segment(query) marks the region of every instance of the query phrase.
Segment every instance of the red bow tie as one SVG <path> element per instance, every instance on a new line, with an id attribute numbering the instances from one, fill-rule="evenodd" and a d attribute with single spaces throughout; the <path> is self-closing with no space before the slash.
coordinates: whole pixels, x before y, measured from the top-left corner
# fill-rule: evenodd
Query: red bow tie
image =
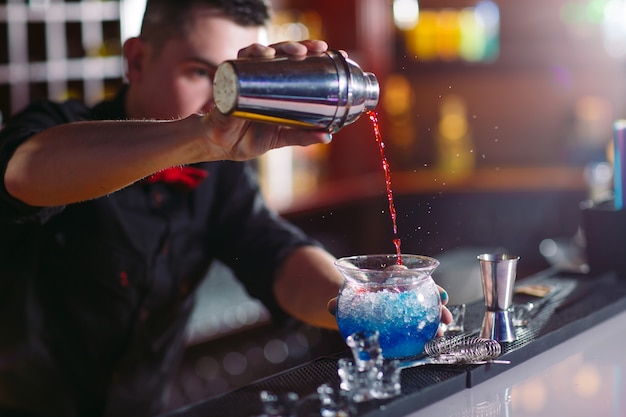
<path id="1" fill-rule="evenodd" d="M 197 187 L 203 180 L 207 178 L 209 173 L 206 170 L 189 166 L 176 166 L 159 171 L 151 175 L 144 179 L 145 182 L 150 184 L 158 182 L 161 182 L 173 185 L 181 188 L 185 190 L 191 190 Z"/>

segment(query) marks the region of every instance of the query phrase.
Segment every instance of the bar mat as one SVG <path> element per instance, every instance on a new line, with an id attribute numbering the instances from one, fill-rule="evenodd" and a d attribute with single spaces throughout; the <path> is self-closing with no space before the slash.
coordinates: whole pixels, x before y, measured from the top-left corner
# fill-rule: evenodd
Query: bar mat
<path id="1" fill-rule="evenodd" d="M 366 402 L 356 406 L 349 414 L 370 417 L 386 417 L 403 416 L 495 376 L 556 345 L 576 335 L 619 312 L 626 309 L 626 280 L 620 279 L 611 273 L 595 277 L 581 274 L 550 270 L 522 280 L 518 284 L 542 284 L 553 285 L 560 290 L 543 305 L 527 326 L 516 328 L 517 341 L 502 344 L 503 352 L 500 358 L 512 361 L 510 365 L 489 364 L 485 365 L 441 366 L 425 366 L 403 370 L 401 375 L 402 395 L 391 400 Z M 279 395 L 294 393 L 300 397 L 295 410 L 298 417 L 320 416 L 320 405 L 316 391 L 321 384 L 328 384 L 338 391 L 337 358 L 348 355 L 348 351 L 334 356 L 324 357 L 233 391 L 169 413 L 161 417 L 228 417 L 263 416 L 260 394 L 264 390 Z M 475 335 L 479 333 L 484 313 L 484 303 L 480 301 L 467 306 L 465 324 L 468 335 Z"/>
<path id="2" fill-rule="evenodd" d="M 324 383 L 338 389 L 340 381 L 337 372 L 337 359 L 343 355 L 324 357 L 303 365 L 217 397 L 169 413 L 166 417 L 229 417 L 258 416 L 263 415 L 260 393 L 265 390 L 277 394 L 296 393 L 300 398 L 297 408 L 297 416 L 313 416 L 320 415 L 320 405 L 317 399 L 317 388 Z M 447 369 L 440 368 L 408 369 L 403 371 L 401 376 L 402 396 L 394 399 L 394 408 L 402 406 L 402 399 L 411 397 L 407 410 L 414 409 L 416 403 L 420 408 L 464 389 L 466 385 L 466 370 L 451 367 Z M 360 415 L 385 409 L 385 404 L 390 401 L 374 401 L 359 404 L 355 413 Z M 413 398 L 414 393 L 421 393 L 421 398 Z"/>

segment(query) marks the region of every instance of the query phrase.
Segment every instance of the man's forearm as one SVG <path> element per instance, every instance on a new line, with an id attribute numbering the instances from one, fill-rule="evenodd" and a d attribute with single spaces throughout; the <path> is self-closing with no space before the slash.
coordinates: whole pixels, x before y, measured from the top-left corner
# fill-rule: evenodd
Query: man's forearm
<path id="1" fill-rule="evenodd" d="M 72 123 L 51 128 L 30 138 L 18 148 L 9 162 L 4 178 L 5 186 L 10 194 L 25 203 L 35 206 L 48 206 L 61 205 L 91 199 L 111 193 L 161 169 L 198 160 L 203 149 L 198 145 L 202 124 L 196 116 L 183 120 L 167 122 L 141 121 L 100 121 Z"/>
<path id="2" fill-rule="evenodd" d="M 278 301 L 285 310 L 294 317 L 300 320 L 319 327 L 337 329 L 335 317 L 327 310 L 327 304 L 329 300 L 337 295 L 343 279 L 334 265 L 334 257 L 322 249 L 316 247 L 309 246 L 296 249 L 285 261 L 279 270 L 275 282 L 275 293 Z"/>

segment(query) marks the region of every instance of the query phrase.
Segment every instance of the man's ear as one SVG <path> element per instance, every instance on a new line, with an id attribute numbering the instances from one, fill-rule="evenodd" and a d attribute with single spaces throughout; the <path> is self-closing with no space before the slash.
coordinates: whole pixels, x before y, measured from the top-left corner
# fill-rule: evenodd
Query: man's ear
<path id="1" fill-rule="evenodd" d="M 145 41 L 137 37 L 133 37 L 125 40 L 123 47 L 123 52 L 125 63 L 125 74 L 128 81 L 135 82 L 139 80 L 142 75 L 143 64 L 146 52 L 146 45 Z"/>

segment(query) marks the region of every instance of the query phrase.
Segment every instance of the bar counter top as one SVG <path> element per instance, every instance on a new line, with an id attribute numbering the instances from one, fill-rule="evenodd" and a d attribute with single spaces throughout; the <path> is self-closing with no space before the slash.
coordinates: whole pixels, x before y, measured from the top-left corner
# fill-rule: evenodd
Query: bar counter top
<path id="1" fill-rule="evenodd" d="M 402 395 L 389 400 L 365 402 L 352 407 L 349 416 L 386 417 L 458 417 L 467 416 L 532 417 L 565 416 L 626 417 L 626 381 L 623 374 L 626 364 L 624 349 L 626 342 L 626 280 L 614 273 L 591 275 L 550 269 L 523 279 L 524 283 L 541 283 L 559 286 L 560 293 L 547 302 L 527 326 L 516 328 L 517 341 L 502 344 L 501 359 L 509 360 L 511 364 L 459 365 L 425 366 L 402 370 Z M 320 358 L 236 390 L 175 411 L 162 417 L 251 416 L 264 416 L 260 393 L 265 391 L 282 396 L 295 392 L 299 399 L 293 416 L 304 417 L 320 415 L 320 403 L 316 391 L 322 383 L 338 389 L 337 358 L 350 355 L 347 350 L 334 356 Z M 484 311 L 483 300 L 467 305 L 466 326 L 469 335 L 478 332 Z"/>
<path id="2" fill-rule="evenodd" d="M 626 357 L 625 353 L 626 339 L 626 312 L 621 312 L 603 322 L 499 375 L 469 389 L 464 390 L 408 415 L 410 417 L 450 417 L 473 416 L 508 417 L 554 417 L 558 416 L 579 417 L 626 417 Z"/>

